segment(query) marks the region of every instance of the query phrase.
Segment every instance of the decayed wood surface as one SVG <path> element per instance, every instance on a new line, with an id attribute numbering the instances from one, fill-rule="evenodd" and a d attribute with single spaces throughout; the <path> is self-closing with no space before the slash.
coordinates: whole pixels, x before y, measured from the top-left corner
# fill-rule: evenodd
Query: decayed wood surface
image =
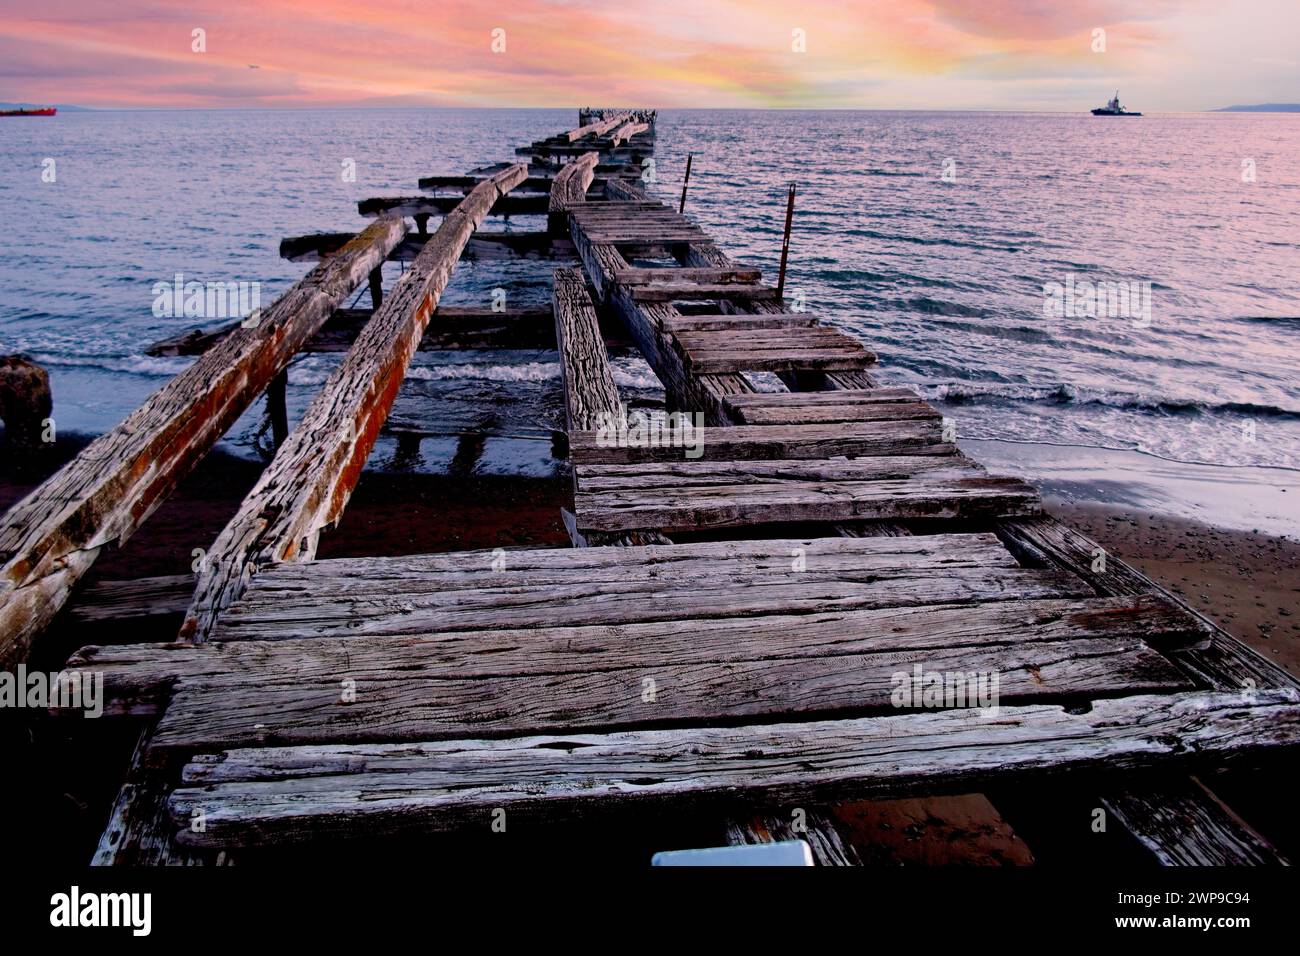
<path id="1" fill-rule="evenodd" d="M 586 137 L 601 135 L 627 122 L 633 115 L 629 112 L 620 112 L 603 120 L 574 128 L 560 135 L 565 141 L 571 143 Z"/>
<path id="2" fill-rule="evenodd" d="M 551 348 L 555 345 L 551 309 L 534 307 L 498 310 L 459 306 L 439 306 L 419 346 L 420 351 L 432 351 L 476 348 Z M 301 353 L 327 353 L 348 351 L 373 314 L 372 308 L 337 309 L 322 327 L 301 349 Z M 203 355 L 239 327 L 237 323 L 208 332 L 197 330 L 157 343 L 146 350 L 147 354 L 162 356 Z"/>
<path id="3" fill-rule="evenodd" d="M 518 256 L 526 258 L 573 258 L 573 251 L 569 243 L 558 241 L 545 230 L 487 230 L 479 229 L 467 245 L 463 258 L 470 259 Z M 352 237 L 348 233 L 321 233 L 284 238 L 280 245 L 280 257 L 294 261 L 314 261 L 331 256 Z M 415 258 L 428 240 L 428 234 L 410 233 L 388 254 L 389 261 L 408 261 Z M 167 345 L 166 340 L 158 346 Z"/>
<path id="4" fill-rule="evenodd" d="M 838 330 L 824 326 L 801 328 L 747 328 L 740 335 L 734 330 L 703 331 L 682 329 L 678 326 L 672 330 L 678 347 L 682 352 L 688 367 L 702 374 L 744 371 L 780 371 L 801 369 L 850 370 L 863 368 L 875 361 L 875 356 L 855 339 Z"/>
<path id="5" fill-rule="evenodd" d="M 693 436 L 702 440 L 701 459 L 709 462 L 746 460 L 821 459 L 842 456 L 881 456 L 954 454 L 957 446 L 943 440 L 941 424 L 936 420 L 914 419 L 898 421 L 873 421 L 785 426 L 755 426 L 707 427 L 692 431 Z M 580 431 L 571 436 L 571 457 L 576 464 L 625 464 L 680 461 L 688 461 L 685 447 L 658 447 L 647 444 L 618 446 L 590 431 Z"/>
<path id="6" fill-rule="evenodd" d="M 559 353 L 566 400 L 567 426 L 569 431 L 598 429 L 603 417 L 611 420 L 620 413 L 620 397 L 613 380 L 597 317 L 587 292 L 585 280 L 578 270 L 563 269 L 555 271 L 553 278 L 552 305 L 555 321 L 555 336 Z"/>
<path id="7" fill-rule="evenodd" d="M 362 200 L 357 204 L 360 215 L 373 216 L 384 214 L 407 217 L 436 216 L 451 213 L 463 200 L 465 195 L 435 196 L 377 197 Z M 486 214 L 501 215 L 514 215 L 547 214 L 550 202 L 550 195 L 543 193 L 535 194 L 501 195 L 496 198 Z"/>
<path id="8" fill-rule="evenodd" d="M 1159 789 L 1151 791 L 1118 791 L 1101 797 L 1102 805 L 1164 866 L 1290 865 L 1290 861 L 1194 778 L 1162 781 Z"/>
<path id="9" fill-rule="evenodd" d="M 614 809 L 692 809 L 704 803 L 746 799 L 773 804 L 850 799 L 941 790 L 969 791 L 989 780 L 1050 771 L 1129 772 L 1163 764 L 1247 757 L 1273 747 L 1294 750 L 1300 735 L 1300 695 L 1293 691 L 1267 691 L 1251 706 L 1239 694 L 1193 693 L 1101 700 L 1079 715 L 1051 705 L 1001 708 L 996 719 L 964 709 L 850 720 L 531 737 L 511 739 L 240 750 L 194 758 L 170 804 L 175 821 L 184 822 L 200 807 L 207 818 L 204 832 L 181 831 L 182 842 L 215 847 L 485 826 L 492 809 L 503 808 L 515 827 L 579 818 Z"/>
<path id="10" fill-rule="evenodd" d="M 106 713 L 143 715 L 159 712 L 175 689 L 222 682 L 231 687 L 257 684 L 267 676 L 324 685 L 345 675 L 362 683 L 405 676 L 475 679 L 641 669 L 648 673 L 668 661 L 676 665 L 870 654 L 901 654 L 1024 643 L 1042 645 L 1067 641 L 1140 641 L 1162 652 L 1206 639 L 1170 602 L 1154 595 L 1128 597 L 991 601 L 974 605 L 941 604 L 854 611 L 774 612 L 765 616 L 709 617 L 570 627 L 538 626 L 501 630 L 431 631 L 357 641 L 319 633 L 300 625 L 284 640 L 94 646 L 81 649 L 66 665 L 69 672 L 88 670 L 104 674 Z"/>
<path id="11" fill-rule="evenodd" d="M 23 658 L 32 640 L 65 602 L 72 588 L 105 545 L 122 544 L 157 507 L 330 316 L 385 258 L 406 232 L 402 220 L 382 216 L 328 261 L 320 264 L 291 289 L 161 389 L 117 427 L 89 444 L 76 458 L 7 512 L 0 526 L 0 666 Z"/>
<path id="12" fill-rule="evenodd" d="M 527 175 L 526 166 L 517 165 L 480 184 L 445 218 L 432 239 L 394 287 L 241 506 L 208 553 L 182 634 L 200 642 L 209 636 L 220 612 L 239 596 L 250 577 L 262 567 L 276 561 L 312 559 L 319 532 L 341 514 L 400 387 L 410 360 L 467 241 L 494 203 Z"/>
<path id="13" fill-rule="evenodd" d="M 628 491 L 579 492 L 575 500 L 580 530 L 611 531 L 659 528 L 670 534 L 680 531 L 806 521 L 834 523 L 865 520 L 968 519 L 1039 513 L 1041 506 L 1036 492 L 1016 479 L 982 478 L 945 481 L 915 480 L 903 482 L 853 482 L 736 486 L 720 490 L 679 491 L 671 487 Z"/>
<path id="14" fill-rule="evenodd" d="M 548 229 L 554 235 L 567 235 L 569 210 L 574 206 L 585 201 L 587 191 L 593 180 L 595 167 L 599 158 L 598 153 L 593 151 L 585 154 L 565 165 L 555 177 L 550 188 L 548 211 Z"/>
<path id="15" fill-rule="evenodd" d="M 671 601 L 663 600 L 663 582 L 631 580 L 625 587 L 615 582 L 552 584 L 533 587 L 468 588 L 463 590 L 363 598 L 332 597 L 327 607 L 309 593 L 264 595 L 229 608 L 219 633 L 222 640 L 284 640 L 306 632 L 351 637 L 541 626 L 615 625 L 640 621 L 838 611 L 914 605 L 1089 596 L 1092 591 L 1077 578 L 1063 573 L 1011 569 L 951 568 L 939 579 L 933 571 L 904 571 L 856 581 L 850 572 L 841 576 L 847 580 L 757 580 L 750 585 L 715 579 L 700 583 Z"/>
<path id="16" fill-rule="evenodd" d="M 1162 656 L 1137 639 L 1125 638 L 901 650 L 877 655 L 830 655 L 684 664 L 659 658 L 631 668 L 481 679 L 424 675 L 400 655 L 377 661 L 378 668 L 355 679 L 355 694 L 344 702 L 343 681 L 353 676 L 350 670 L 315 681 L 265 672 L 256 683 L 219 681 L 178 687 L 159 723 L 150 748 L 151 760 L 165 760 L 168 753 L 265 745 L 366 741 L 415 741 L 664 724 L 709 724 L 747 719 L 767 721 L 801 715 L 888 711 L 899 675 L 920 667 L 940 673 L 997 674 L 999 699 L 1004 705 L 1039 698 L 1095 697 L 1186 689 L 1193 687 Z"/>

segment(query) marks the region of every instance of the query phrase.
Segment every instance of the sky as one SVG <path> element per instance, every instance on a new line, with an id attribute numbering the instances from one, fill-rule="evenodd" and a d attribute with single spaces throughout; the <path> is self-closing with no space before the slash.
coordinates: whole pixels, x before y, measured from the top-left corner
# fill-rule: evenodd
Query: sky
<path id="1" fill-rule="evenodd" d="M 1118 88 L 1126 105 L 1145 110 L 1203 110 L 1239 103 L 1300 102 L 1300 0 L 779 0 L 508 0 L 224 0 L 196 2 L 149 0 L 0 0 L 0 101 L 136 108 L 273 108 L 355 106 L 537 106 L 622 105 L 677 107 L 1080 110 L 1101 104 Z"/>

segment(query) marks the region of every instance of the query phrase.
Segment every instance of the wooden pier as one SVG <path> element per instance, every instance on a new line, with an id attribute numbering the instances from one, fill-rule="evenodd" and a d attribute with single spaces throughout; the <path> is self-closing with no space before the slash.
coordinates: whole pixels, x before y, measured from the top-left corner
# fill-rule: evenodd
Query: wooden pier
<path id="1" fill-rule="evenodd" d="M 24 658 L 102 549 L 122 544 L 260 394 L 273 401 L 292 356 L 308 350 L 346 353 L 226 528 L 207 547 L 198 575 L 98 586 L 86 614 L 124 618 L 184 610 L 176 641 L 83 647 L 68 663 L 64 682 L 85 670 L 105 675 L 108 713 L 147 722 L 94 861 L 98 863 L 217 863 L 319 841 L 488 832 L 501 812 L 515 834 L 594 825 L 628 829 L 668 813 L 736 843 L 802 835 L 823 864 L 855 863 L 866 855 L 834 811 L 847 802 L 1033 786 L 1066 774 L 1160 863 L 1281 863 L 1272 845 L 1189 774 L 1293 752 L 1300 741 L 1300 683 L 1091 541 L 1045 514 L 1037 491 L 1017 478 L 993 475 L 959 451 L 939 412 L 910 391 L 879 380 L 872 350 L 820 316 L 793 310 L 756 268 L 732 261 L 697 223 L 645 193 L 638 175 L 656 137 L 652 111 L 583 110 L 579 126 L 515 150 L 518 160 L 419 181 L 426 194 L 364 200 L 358 211 L 375 219 L 359 233 L 286 238 L 281 253 L 317 265 L 257 319 L 160 342 L 156 354 L 198 354 L 196 364 L 13 509 L 0 524 L 0 651 L 7 664 Z M 318 538 L 340 520 L 417 349 L 523 342 L 557 348 L 562 367 L 573 497 L 562 517 L 574 546 L 316 560 Z M 490 248 L 512 257 L 555 260 L 551 308 L 503 312 L 439 306 L 458 261 Z M 659 378 L 667 400 L 651 441 L 636 437 L 610 366 L 602 324 L 618 323 Z M 997 676 L 993 707 L 924 696 L 931 675 Z M 544 230 L 492 234 L 489 216 L 545 216 Z M 378 268 L 391 257 L 409 265 L 387 291 Z M 808 830 L 790 829 L 792 808 L 808 808 Z M 347 304 L 369 282 L 371 309 Z"/>

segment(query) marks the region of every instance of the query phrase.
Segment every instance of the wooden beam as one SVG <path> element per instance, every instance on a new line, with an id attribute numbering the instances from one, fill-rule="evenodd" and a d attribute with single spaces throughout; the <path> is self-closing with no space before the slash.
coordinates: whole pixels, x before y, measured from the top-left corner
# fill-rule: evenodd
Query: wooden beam
<path id="1" fill-rule="evenodd" d="M 517 164 L 476 187 L 445 219 L 414 263 L 402 276 L 295 429 L 209 552 L 181 635 L 199 642 L 208 638 L 220 612 L 241 594 L 251 576 L 270 562 L 312 559 L 320 530 L 340 517 L 401 385 L 405 372 L 466 243 L 492 206 L 527 175 L 526 167 Z"/>
<path id="2" fill-rule="evenodd" d="M 459 306 L 440 306 L 419 345 L 419 351 L 437 351 L 463 349 L 526 349 L 555 347 L 552 311 L 548 306 L 498 310 Z M 302 354 L 344 352 L 348 350 L 374 313 L 372 309 L 337 309 L 320 330 L 300 350 Z M 147 353 L 155 355 L 199 355 L 208 351 L 230 334 L 233 328 L 225 327 L 206 334 L 200 330 L 156 344 Z"/>
<path id="3" fill-rule="evenodd" d="M 568 432 L 596 430 L 602 417 L 617 416 L 620 411 L 620 397 L 613 380 L 604 343 L 596 314 L 587 294 L 585 280 L 578 270 L 562 269 L 555 271 L 553 283 L 553 306 L 556 340 L 560 352 L 563 383 L 566 398 Z"/>
<path id="4" fill-rule="evenodd" d="M 174 821 L 184 825 L 200 807 L 207 823 L 202 832 L 182 828 L 178 838 L 185 844 L 210 847 L 253 846 L 326 838 L 453 830 L 480 825 L 498 807 L 520 826 L 590 818 L 596 812 L 727 804 L 743 800 L 779 805 L 936 792 L 971 792 L 993 779 L 1004 781 L 1035 773 L 1131 773 L 1169 764 L 1194 765 L 1254 756 L 1277 747 L 1293 752 L 1300 735 L 1300 697 L 1293 691 L 1266 691 L 1251 706 L 1240 695 L 1209 692 L 1096 700 L 1086 713 L 1072 713 L 1055 704 L 1000 708 L 995 721 L 963 708 L 848 720 L 542 736 L 508 739 L 236 750 L 193 758 L 169 804 Z"/>
<path id="5" fill-rule="evenodd" d="M 33 639 L 66 601 L 74 585 L 105 546 L 124 543 L 290 361 L 292 357 L 400 241 L 406 230 L 401 219 L 386 216 L 373 223 L 328 261 L 320 264 L 275 302 L 246 321 L 186 371 L 161 388 L 122 423 L 87 446 L 76 458 L 7 512 L 0 527 L 0 667 L 24 657 Z"/>
<path id="6" fill-rule="evenodd" d="M 600 625 L 436 632 L 367 637 L 360 641 L 310 633 L 300 626 L 285 640 L 234 640 L 198 645 L 179 643 L 82 647 L 67 663 L 63 683 L 68 684 L 77 670 L 103 674 L 105 714 L 155 714 L 167 705 L 174 688 L 219 682 L 252 684 L 268 675 L 291 673 L 303 681 L 322 682 L 349 672 L 364 674 L 367 681 L 419 675 L 428 678 L 477 678 L 539 676 L 607 669 L 641 668 L 650 671 L 667 660 L 676 665 L 863 654 L 934 652 L 960 647 L 989 649 L 1001 644 L 1099 640 L 1139 640 L 1157 649 L 1184 646 L 1204 639 L 1168 601 L 1150 596 L 1118 598 L 1055 598 L 846 611 L 830 610 L 735 617 L 703 617 Z M 405 579 L 394 577 L 388 593 L 398 593 L 415 575 L 404 568 Z M 370 594 L 380 580 L 358 581 L 358 589 Z"/>
<path id="7" fill-rule="evenodd" d="M 467 246 L 463 258 L 470 260 L 484 258 L 499 258 L 503 256 L 516 256 L 528 258 L 573 258 L 575 254 L 570 243 L 556 240 L 544 230 L 518 231 L 478 230 Z M 347 233 L 321 233 L 284 238 L 280 245 L 280 257 L 293 261 L 315 261 L 333 254 L 351 237 Z M 415 258 L 428 240 L 428 236 L 411 233 L 390 252 L 388 259 L 394 261 L 409 261 Z"/>
<path id="8" fill-rule="evenodd" d="M 395 197 L 375 197 L 362 200 L 358 203 L 358 212 L 364 216 L 387 214 L 408 217 L 443 215 L 456 208 L 465 196 L 436 196 Z M 546 193 L 500 196 L 489 211 L 490 215 L 512 215 L 547 214 L 550 199 Z"/>
<path id="9" fill-rule="evenodd" d="M 568 236 L 569 208 L 585 201 L 586 193 L 592 182 L 598 157 L 597 152 L 588 152 L 563 167 L 552 183 L 548 211 L 548 231 L 554 236 Z"/>

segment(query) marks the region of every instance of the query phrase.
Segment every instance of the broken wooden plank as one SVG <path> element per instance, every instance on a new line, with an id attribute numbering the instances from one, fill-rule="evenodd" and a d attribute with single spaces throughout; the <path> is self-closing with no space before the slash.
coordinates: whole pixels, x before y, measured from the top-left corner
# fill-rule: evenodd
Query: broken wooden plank
<path id="1" fill-rule="evenodd" d="M 734 299 L 742 301 L 762 299 L 779 299 L 776 288 L 758 284 L 722 283 L 658 282 L 653 284 L 632 287 L 630 291 L 634 300 L 648 302 L 697 301 L 717 299 Z M 604 236 L 591 236 L 592 241 L 598 243 L 625 241 Z M 646 237 L 647 241 L 689 241 L 675 236 L 653 238 Z"/>
<path id="2" fill-rule="evenodd" d="M 375 216 L 383 214 L 407 217 L 444 215 L 455 209 L 464 199 L 465 195 L 437 196 L 374 197 L 358 201 L 358 212 L 364 216 Z M 499 196 L 490 209 L 489 215 L 546 215 L 550 200 L 548 193 L 536 194 L 508 195 Z"/>
<path id="3" fill-rule="evenodd" d="M 104 708 L 106 714 L 154 714 L 164 707 L 174 687 L 201 685 L 218 681 L 256 683 L 270 674 L 318 684 L 346 676 L 362 682 L 408 676 L 480 679 L 656 667 L 666 661 L 682 664 L 925 651 L 934 649 L 1096 639 L 1139 640 L 1161 651 L 1204 640 L 1205 636 L 1162 597 L 1131 597 L 994 601 L 971 605 L 928 605 L 868 610 L 638 622 L 624 624 L 429 633 L 374 637 L 361 641 L 295 631 L 295 636 L 279 641 L 235 641 L 201 644 L 140 644 L 83 647 L 65 666 L 64 682 L 81 670 L 104 675 Z"/>
<path id="4" fill-rule="evenodd" d="M 230 607 L 218 632 L 220 640 L 285 640 L 307 633 L 353 637 L 517 628 L 613 625 L 646 621 L 840 611 L 919 605 L 1089 596 L 1092 591 L 1075 577 L 1062 573 L 1014 569 L 949 567 L 937 578 L 933 571 L 903 571 L 837 579 L 809 576 L 809 580 L 757 578 L 751 581 L 711 579 L 674 592 L 673 601 L 664 601 L 662 581 L 643 581 L 555 584 L 542 587 L 503 587 L 362 597 L 335 594 L 324 604 L 309 592 L 268 594 Z"/>
<path id="5" fill-rule="evenodd" d="M 848 422 L 923 419 L 941 419 L 943 415 L 927 402 L 882 401 L 878 402 L 849 403 L 844 405 L 823 404 L 815 405 L 739 407 L 737 416 L 741 423 L 751 425 L 790 425 L 844 423 Z"/>
<path id="6" fill-rule="evenodd" d="M 555 335 L 561 358 L 561 367 L 565 393 L 568 430 L 594 430 L 621 417 L 621 400 L 613 379 L 597 317 L 587 293 L 585 280 L 578 270 L 560 269 L 553 273 L 553 311 L 555 319 Z"/>
<path id="7" fill-rule="evenodd" d="M 1217 763 L 1281 747 L 1293 753 L 1300 738 L 1300 696 L 1294 691 L 1267 691 L 1251 706 L 1238 694 L 1192 693 L 1099 700 L 1084 714 L 1049 705 L 1000 708 L 996 720 L 969 710 L 948 710 L 849 720 L 530 737 L 519 739 L 252 749 L 196 757 L 185 769 L 184 786 L 171 796 L 172 819 L 183 825 L 200 808 L 207 822 L 203 831 L 181 830 L 182 843 L 215 847 L 252 846 L 325 838 L 450 830 L 483 824 L 494 810 L 504 810 L 517 827 L 587 817 L 605 810 L 699 806 L 705 802 L 762 801 L 768 805 L 853 799 L 941 790 L 967 792 L 990 780 L 1044 772 L 1130 773 L 1169 763 Z"/>
<path id="8" fill-rule="evenodd" d="M 737 315 L 729 314 L 672 316 L 666 317 L 662 323 L 664 329 L 675 334 L 688 331 L 728 331 L 741 336 L 754 329 L 782 328 L 797 329 L 815 327 L 818 321 L 813 313 L 777 313 L 775 314 Z"/>
<path id="9" fill-rule="evenodd" d="M 597 152 L 589 152 L 565 165 L 555 178 L 551 186 L 548 210 L 548 230 L 553 236 L 568 236 L 569 209 L 585 201 L 586 193 L 592 182 L 598 157 Z"/>
<path id="10" fill-rule="evenodd" d="M 1217 866 L 1290 865 L 1290 861 L 1220 800 L 1196 778 L 1163 780 L 1158 788 L 1138 791 L 1115 791 L 1100 798 L 1102 806 L 1149 851 L 1161 866 Z"/>
<path id="11" fill-rule="evenodd" d="M 555 240 L 546 230 L 478 230 L 467 245 L 464 255 L 466 259 L 495 258 L 514 256 L 526 258 L 572 258 L 574 254 L 570 244 Z M 291 237 L 281 240 L 280 257 L 295 261 L 316 261 L 334 254 L 351 236 L 345 233 L 326 233 Z M 388 255 L 389 261 L 409 261 L 415 258 L 428 240 L 428 234 L 413 234 L 406 236 Z"/>
<path id="12" fill-rule="evenodd" d="M 190 574 L 148 577 L 136 579 L 100 581 L 80 591 L 69 609 L 69 621 L 77 625 L 93 624 L 113 620 L 128 620 L 184 613 L 188 607 L 194 588 L 195 578 Z"/>
<path id="13" fill-rule="evenodd" d="M 899 421 L 872 421 L 800 425 L 745 425 L 693 428 L 689 434 L 682 432 L 675 447 L 655 447 L 648 438 L 643 441 L 629 434 L 624 445 L 615 444 L 615 440 L 592 431 L 578 431 L 570 436 L 571 460 L 576 464 L 623 464 L 643 462 L 687 461 L 688 455 L 710 461 L 765 459 L 822 459 L 840 456 L 956 454 L 956 446 L 943 440 L 939 421 L 915 419 Z"/>
<path id="14" fill-rule="evenodd" d="M 473 348 L 553 348 L 555 344 L 551 309 L 547 307 L 536 307 L 498 310 L 455 306 L 440 306 L 418 347 L 421 352 Z M 373 314 L 372 308 L 337 309 L 325 324 L 300 350 L 300 354 L 343 352 L 351 346 Z M 147 354 L 168 356 L 204 354 L 239 326 L 235 324 L 209 333 L 197 330 L 156 343 L 145 350 Z"/>
<path id="15" fill-rule="evenodd" d="M 620 531 L 635 529 L 661 529 L 668 532 L 805 521 L 834 523 L 859 520 L 975 519 L 1040 513 L 1042 507 L 1036 490 L 1015 478 L 972 478 L 938 479 L 920 476 L 903 481 L 837 482 L 791 482 L 678 489 L 673 486 L 620 490 L 578 491 L 574 501 L 579 530 Z"/>
<path id="16" fill-rule="evenodd" d="M 613 278 L 617 283 L 627 286 L 651 285 L 665 283 L 687 283 L 721 285 L 757 283 L 761 278 L 761 269 L 745 267 L 707 268 L 634 268 L 619 269 Z"/>
<path id="17" fill-rule="evenodd" d="M 577 127 L 559 135 L 564 140 L 571 143 L 585 137 L 601 135 L 627 122 L 632 116 L 631 112 L 623 111 L 599 121 Z"/>
<path id="18" fill-rule="evenodd" d="M 495 202 L 526 176 L 526 167 L 517 165 L 480 184 L 445 218 L 432 239 L 394 287 L 241 506 L 207 554 L 182 634 L 199 642 L 209 637 L 219 612 L 238 596 L 251 576 L 270 562 L 313 558 L 319 531 L 339 518 L 392 405 L 413 354 L 467 241 Z"/>
<path id="19" fill-rule="evenodd" d="M 0 524 L 0 665 L 23 658 L 34 637 L 65 602 L 73 586 L 106 544 L 123 544 L 290 361 L 293 356 L 384 259 L 406 232 L 401 219 L 382 216 L 327 262 L 321 263 L 267 308 L 256 313 L 187 370 L 169 382 L 116 428 L 93 441 L 72 461 L 8 511 Z"/>
<path id="20" fill-rule="evenodd" d="M 242 680 L 182 685 L 176 689 L 151 741 L 150 760 L 165 761 L 168 753 L 275 745 L 415 741 L 533 734 L 648 725 L 711 723 L 752 719 L 773 722 L 797 716 L 881 712 L 897 708 L 898 692 L 918 673 L 984 675 L 979 704 L 974 685 L 957 706 L 994 708 L 1041 698 L 1065 699 L 1186 690 L 1193 686 L 1145 643 L 1131 639 L 1082 639 L 1046 644 L 1019 642 L 989 646 L 912 649 L 881 654 L 814 656 L 683 664 L 656 657 L 637 667 L 484 679 L 431 676 L 410 669 L 403 655 L 379 660 L 374 671 L 331 675 L 318 681 L 266 672 L 252 686 Z M 340 692 L 347 678 L 351 695 Z"/>

